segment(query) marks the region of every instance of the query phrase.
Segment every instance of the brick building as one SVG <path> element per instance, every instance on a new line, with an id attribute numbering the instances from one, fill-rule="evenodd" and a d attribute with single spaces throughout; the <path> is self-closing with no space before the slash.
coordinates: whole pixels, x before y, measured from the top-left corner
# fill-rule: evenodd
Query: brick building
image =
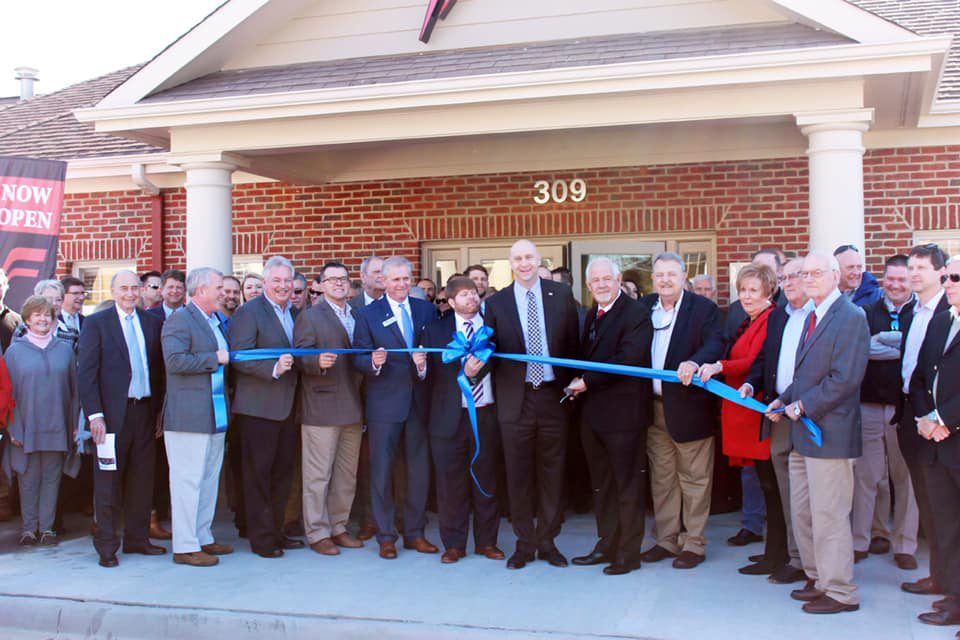
<path id="1" fill-rule="evenodd" d="M 0 109 L 0 153 L 68 160 L 68 181 L 58 270 L 84 276 L 99 300 L 113 271 L 212 265 L 237 272 L 259 269 L 267 255 L 285 254 L 310 275 L 327 259 L 340 258 L 355 270 L 364 255 L 401 253 L 436 280 L 477 261 L 489 265 L 499 287 L 509 281 L 506 248 L 518 237 L 534 238 L 548 261 L 573 268 L 578 296 L 586 257 L 606 253 L 644 275 L 653 253 L 670 248 L 686 255 L 693 271 L 717 275 L 725 298 L 732 273 L 760 245 L 796 251 L 851 242 L 865 247 L 868 268 L 878 270 L 885 257 L 920 241 L 937 241 L 960 254 L 960 46 L 950 40 L 960 21 L 960 8 L 944 0 L 677 0 L 529 0 L 459 0 L 437 21 L 427 44 L 417 39 L 428 3 L 403 0 L 306 1 L 230 0 L 146 64 Z"/>

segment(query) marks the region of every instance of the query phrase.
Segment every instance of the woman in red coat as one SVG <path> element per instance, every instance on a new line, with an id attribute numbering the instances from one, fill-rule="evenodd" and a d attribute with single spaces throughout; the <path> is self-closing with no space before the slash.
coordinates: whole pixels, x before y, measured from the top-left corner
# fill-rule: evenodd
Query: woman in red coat
<path id="1" fill-rule="evenodd" d="M 770 439 L 761 439 L 762 414 L 725 400 L 721 412 L 722 436 L 722 449 L 734 466 L 756 466 L 764 496 L 768 525 L 764 557 L 762 561 L 739 569 L 743 574 L 764 575 L 773 573 L 788 563 L 785 522 L 779 493 L 770 457 Z M 748 316 L 735 335 L 727 359 L 703 365 L 698 373 L 703 381 L 721 373 L 726 384 L 736 389 L 742 386 L 753 362 L 763 347 L 767 331 L 767 321 L 773 308 L 769 297 L 776 287 L 776 274 L 766 265 L 750 264 L 741 269 L 737 278 L 737 290 L 744 311 Z"/>

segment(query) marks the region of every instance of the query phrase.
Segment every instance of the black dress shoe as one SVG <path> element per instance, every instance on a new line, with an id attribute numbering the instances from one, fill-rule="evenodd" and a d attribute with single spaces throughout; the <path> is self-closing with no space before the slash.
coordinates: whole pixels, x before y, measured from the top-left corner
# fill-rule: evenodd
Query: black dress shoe
<path id="1" fill-rule="evenodd" d="M 802 610 L 807 613 L 814 614 L 831 614 L 843 612 L 857 611 L 859 608 L 859 604 L 844 604 L 826 595 L 823 595 L 816 599 L 807 602 L 802 606 Z"/>
<path id="2" fill-rule="evenodd" d="M 283 550 L 279 548 L 272 548 L 274 549 L 269 549 L 253 550 L 257 555 L 264 558 L 281 558 L 284 554 Z"/>
<path id="3" fill-rule="evenodd" d="M 727 539 L 727 544 L 731 546 L 745 546 L 749 544 L 763 541 L 763 537 L 744 528 L 741 528 L 735 535 Z"/>
<path id="4" fill-rule="evenodd" d="M 641 567 L 641 561 L 629 561 L 621 560 L 611 564 L 603 569 L 603 573 L 607 575 L 621 575 L 626 574 Z"/>
<path id="5" fill-rule="evenodd" d="M 906 582 L 901 584 L 901 588 L 904 592 L 920 595 L 945 595 L 943 589 L 933 581 L 932 577 L 926 577 L 914 582 Z"/>
<path id="6" fill-rule="evenodd" d="M 561 568 L 568 566 L 568 562 L 564 555 L 556 549 L 553 549 L 548 551 L 539 551 L 537 555 L 540 560 L 544 560 L 552 566 Z"/>
<path id="7" fill-rule="evenodd" d="M 787 565 L 772 573 L 767 579 L 770 582 L 776 584 L 788 584 L 806 581 L 807 577 L 803 570 Z"/>
<path id="8" fill-rule="evenodd" d="M 752 562 L 750 563 L 755 563 L 763 561 L 766 557 L 765 554 L 754 554 L 756 555 L 752 555 L 748 556 L 748 561 Z"/>
<path id="9" fill-rule="evenodd" d="M 147 542 L 136 546 L 123 546 L 123 553 L 128 554 L 139 554 L 151 556 L 163 555 L 168 551 L 164 547 Z"/>
<path id="10" fill-rule="evenodd" d="M 762 561 L 739 568 L 738 572 L 745 575 L 768 575 L 773 574 L 783 567 L 782 566 L 774 563 L 769 563 L 765 561 Z"/>
<path id="11" fill-rule="evenodd" d="M 598 564 L 609 563 L 612 561 L 603 553 L 595 550 L 586 555 L 572 558 L 571 563 L 575 565 L 582 566 L 594 565 Z"/>
<path id="12" fill-rule="evenodd" d="M 890 541 L 888 539 L 878 536 L 871 539 L 868 549 L 869 553 L 877 555 L 881 555 L 889 552 L 891 547 Z"/>
<path id="13" fill-rule="evenodd" d="M 954 625 L 960 624 L 960 610 L 952 609 L 943 609 L 930 612 L 919 614 L 918 619 L 922 622 L 926 624 L 941 626 Z"/>
<path id="14" fill-rule="evenodd" d="M 99 560 L 99 564 L 101 567 L 110 568 L 117 567 L 119 563 L 117 558 L 115 554 L 109 555 L 100 555 Z"/>
<path id="15" fill-rule="evenodd" d="M 299 539 L 288 537 L 284 537 L 281 544 L 282 548 L 287 550 L 294 549 L 300 549 L 305 547 L 305 543 Z"/>
<path id="16" fill-rule="evenodd" d="M 520 552 L 516 552 L 508 559 L 506 565 L 508 569 L 521 569 L 525 567 L 528 562 L 532 562 L 534 559 L 533 555 Z"/>
<path id="17" fill-rule="evenodd" d="M 664 548 L 658 545 L 656 545 L 645 552 L 641 554 L 640 558 L 643 562 L 652 563 L 661 561 L 668 558 L 675 558 L 676 554 L 671 552 Z"/>

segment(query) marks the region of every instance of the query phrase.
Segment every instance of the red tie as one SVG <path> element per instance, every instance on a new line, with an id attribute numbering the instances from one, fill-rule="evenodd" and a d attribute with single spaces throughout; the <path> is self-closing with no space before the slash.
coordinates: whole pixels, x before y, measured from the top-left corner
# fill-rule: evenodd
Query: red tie
<path id="1" fill-rule="evenodd" d="M 596 319 L 599 320 L 604 314 L 605 313 L 603 309 L 599 308 L 598 309 Z"/>
<path id="2" fill-rule="evenodd" d="M 816 325 L 816 314 L 814 311 L 811 315 L 811 319 L 808 328 L 805 340 L 809 340 L 813 333 L 815 329 Z"/>

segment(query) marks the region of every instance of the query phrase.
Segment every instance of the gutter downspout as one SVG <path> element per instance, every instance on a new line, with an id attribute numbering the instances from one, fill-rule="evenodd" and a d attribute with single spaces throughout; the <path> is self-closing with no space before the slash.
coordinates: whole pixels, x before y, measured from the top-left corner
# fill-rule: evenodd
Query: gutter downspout
<path id="1" fill-rule="evenodd" d="M 164 244 L 163 227 L 163 197 L 159 188 L 147 178 L 144 164 L 133 164 L 131 168 L 131 179 L 141 190 L 150 195 L 151 243 L 152 249 L 150 270 L 164 272 L 163 259 L 163 248 Z"/>

